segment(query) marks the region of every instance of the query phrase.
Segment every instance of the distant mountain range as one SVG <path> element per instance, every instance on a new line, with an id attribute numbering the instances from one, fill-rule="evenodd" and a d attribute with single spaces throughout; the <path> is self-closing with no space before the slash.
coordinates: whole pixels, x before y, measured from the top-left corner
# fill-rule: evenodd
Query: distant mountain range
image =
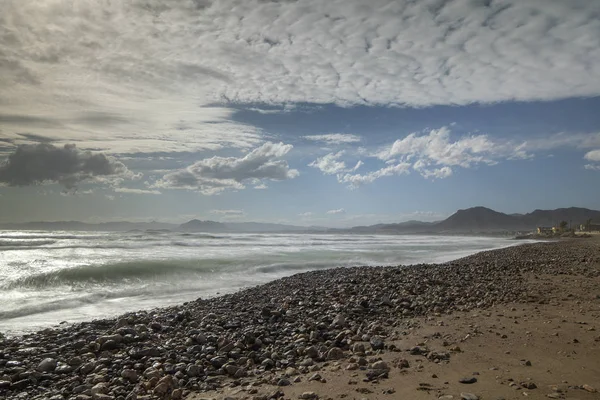
<path id="1" fill-rule="evenodd" d="M 408 221 L 399 223 L 381 224 L 366 226 L 357 226 L 346 229 L 336 229 L 313 226 L 309 227 L 268 223 L 246 222 L 229 222 L 203 221 L 195 219 L 180 225 L 156 222 L 111 222 L 94 224 L 75 221 L 33 222 L 19 224 L 11 223 L 0 224 L 0 229 L 23 230 L 65 230 L 98 231 L 166 230 L 190 232 L 231 233 L 247 233 L 251 232 L 264 233 L 286 232 L 305 233 L 370 233 L 394 234 L 427 233 L 437 234 L 448 233 L 492 233 L 533 231 L 539 226 L 557 226 L 562 220 L 575 227 L 590 219 L 595 222 L 600 222 L 600 211 L 574 207 L 551 210 L 536 210 L 527 214 L 506 214 L 483 207 L 475 207 L 458 211 L 443 221 L 434 222 Z"/>
<path id="2" fill-rule="evenodd" d="M 536 210 L 527 214 L 506 214 L 483 207 L 475 207 L 458 211 L 443 221 L 428 223 L 417 221 L 411 221 L 395 224 L 381 224 L 363 227 L 353 227 L 348 231 L 360 233 L 486 233 L 503 232 L 532 231 L 541 226 L 548 227 L 559 225 L 562 220 L 574 227 L 583 224 L 589 219 L 593 221 L 600 221 L 600 211 L 574 207 L 551 210 Z"/>

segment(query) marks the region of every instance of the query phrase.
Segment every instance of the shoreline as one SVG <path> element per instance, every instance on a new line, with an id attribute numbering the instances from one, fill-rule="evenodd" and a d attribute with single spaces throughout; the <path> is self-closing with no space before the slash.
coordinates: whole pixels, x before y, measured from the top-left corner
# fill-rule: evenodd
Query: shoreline
<path id="1" fill-rule="evenodd" d="M 396 328 L 417 318 L 436 318 L 509 304 L 525 304 L 544 301 L 544 293 L 531 287 L 532 274 L 586 276 L 598 282 L 600 275 L 599 241 L 587 239 L 581 240 L 522 244 L 479 253 L 446 263 L 408 266 L 339 268 L 301 273 L 227 295 L 166 308 L 125 314 L 119 317 L 76 324 L 58 329 L 48 329 L 18 337 L 0 340 L 0 395 L 8 398 L 130 399 L 181 398 L 194 393 L 222 390 L 231 386 L 248 388 L 243 395 L 251 397 L 256 388 L 299 386 L 322 368 L 356 357 L 363 357 L 367 363 L 363 368 L 370 382 L 385 380 L 384 375 L 393 376 L 391 369 L 368 359 L 395 352 Z"/>
<path id="2" fill-rule="evenodd" d="M 290 275 L 314 270 L 340 267 L 349 268 L 368 266 L 394 267 L 399 265 L 404 266 L 415 264 L 438 264 L 455 260 L 479 252 L 503 248 L 537 241 L 531 240 L 519 242 L 505 238 L 485 243 L 489 238 L 475 236 L 470 245 L 465 245 L 466 249 L 462 250 L 460 243 L 456 249 L 451 246 L 445 251 L 440 250 L 431 255 L 427 253 L 418 257 L 408 252 L 408 258 L 401 256 L 395 261 L 344 261 L 343 257 L 336 261 L 323 261 L 330 264 L 323 268 L 319 265 L 311 267 L 309 262 L 301 263 L 302 268 L 298 269 L 294 263 L 288 271 L 261 274 L 256 272 L 242 284 L 243 279 L 230 278 L 230 285 L 226 285 L 227 281 L 218 279 L 218 286 L 210 287 L 206 284 L 200 284 L 202 289 L 191 289 L 194 285 L 186 286 L 184 290 L 170 290 L 153 294 L 148 291 L 141 291 L 128 302 L 127 297 L 113 296 L 110 292 L 107 298 L 102 297 L 102 293 L 90 292 L 89 297 L 96 300 L 88 301 L 76 298 L 67 298 L 61 302 L 33 303 L 22 310 L 17 306 L 15 310 L 0 313 L 0 334 L 10 337 L 16 337 L 36 332 L 48 328 L 55 329 L 75 324 L 88 322 L 94 319 L 110 319 L 129 312 L 147 311 L 175 306 L 200 298 L 207 299 L 217 297 L 264 284 Z M 174 257 L 171 262 L 175 268 L 179 267 L 180 259 Z M 443 236 L 439 238 L 444 242 L 455 238 Z M 404 250 L 400 249 L 393 255 L 402 255 Z M 194 277 L 197 282 L 202 282 L 202 277 Z M 199 260 L 206 265 L 211 260 Z M 270 265 L 268 259 L 260 261 Z M 92 275 L 93 279 L 99 277 L 97 273 Z M 169 288 L 178 288 L 176 283 Z M 56 277 L 62 279 L 59 271 Z M 243 277 L 244 273 L 240 272 L 238 276 Z M 52 279 L 49 275 L 42 278 Z M 165 270 L 171 265 L 164 265 Z M 121 303 L 125 308 L 118 308 Z M 469 240 L 465 235 L 460 237 Z M 437 240 L 430 237 L 426 240 Z M 183 263 L 189 262 L 183 258 Z M 150 259 L 149 264 L 155 263 Z M 281 265 L 286 266 L 285 261 Z"/>

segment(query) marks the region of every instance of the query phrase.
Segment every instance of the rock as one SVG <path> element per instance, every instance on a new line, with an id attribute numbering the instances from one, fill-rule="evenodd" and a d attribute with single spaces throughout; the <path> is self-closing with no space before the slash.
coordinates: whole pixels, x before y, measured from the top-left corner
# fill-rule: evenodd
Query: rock
<path id="1" fill-rule="evenodd" d="M 370 340 L 370 344 L 373 350 L 383 350 L 384 348 L 384 343 L 383 339 L 377 336 L 373 336 Z"/>
<path id="2" fill-rule="evenodd" d="M 313 359 L 317 358 L 319 354 L 317 349 L 315 346 L 311 346 L 305 349 L 305 354 L 309 357 Z"/>
<path id="3" fill-rule="evenodd" d="M 332 326 L 335 327 L 344 327 L 346 324 L 346 319 L 344 315 L 343 314 L 339 314 L 333 319 Z"/>
<path id="4" fill-rule="evenodd" d="M 186 369 L 186 374 L 190 377 L 195 377 L 199 376 L 202 372 L 201 368 L 197 365 L 193 364 L 190 364 Z"/>
<path id="5" fill-rule="evenodd" d="M 282 378 L 277 381 L 277 386 L 289 386 L 291 384 L 290 380 L 286 378 Z"/>
<path id="6" fill-rule="evenodd" d="M 337 347 L 333 347 L 335 348 L 332 348 L 327 352 L 326 357 L 329 360 L 337 360 L 343 358 L 344 358 L 344 354 L 343 350 Z"/>
<path id="7" fill-rule="evenodd" d="M 476 382 L 477 382 L 477 378 L 473 377 L 464 377 L 460 379 L 459 378 L 459 382 L 465 384 L 472 384 Z"/>
<path id="8" fill-rule="evenodd" d="M 374 363 L 373 363 L 371 367 L 372 369 L 377 370 L 385 370 L 385 371 L 389 370 L 389 368 L 386 362 L 382 361 L 378 361 Z"/>
<path id="9" fill-rule="evenodd" d="M 118 344 L 116 341 L 112 340 L 108 340 L 102 344 L 100 348 L 101 351 L 109 351 L 114 350 L 118 348 Z"/>
<path id="10" fill-rule="evenodd" d="M 474 394 L 470 393 L 461 393 L 460 395 L 462 400 L 479 400 L 479 397 Z"/>
<path id="11" fill-rule="evenodd" d="M 154 394 L 164 395 L 174 388 L 174 383 L 173 376 L 169 375 L 166 375 L 160 379 L 154 389 Z"/>
<path id="12" fill-rule="evenodd" d="M 138 380 L 138 376 L 136 371 L 131 369 L 123 369 L 121 373 L 121 377 L 133 383 L 137 381 Z"/>
<path id="13" fill-rule="evenodd" d="M 588 392 L 592 393 L 596 393 L 598 391 L 595 388 L 587 384 L 583 384 L 585 385 L 582 385 L 582 389 Z"/>
<path id="14" fill-rule="evenodd" d="M 91 393 L 93 397 L 98 394 L 107 394 L 109 390 L 109 387 L 107 383 L 103 382 L 95 385 L 91 388 Z"/>
<path id="15" fill-rule="evenodd" d="M 322 378 L 320 374 L 316 373 L 314 374 L 307 380 L 312 381 L 321 381 Z"/>
<path id="16" fill-rule="evenodd" d="M 364 344 L 360 343 L 354 343 L 352 347 L 352 352 L 358 354 L 364 354 L 365 352 L 365 348 Z"/>
<path id="17" fill-rule="evenodd" d="M 114 397 L 107 394 L 99 393 L 92 395 L 92 399 L 95 400 L 114 400 Z"/>
<path id="18" fill-rule="evenodd" d="M 43 372 L 52 372 L 56 369 L 57 365 L 57 360 L 53 358 L 44 358 L 40 363 L 37 368 L 38 371 Z"/>
<path id="19" fill-rule="evenodd" d="M 183 393 L 181 389 L 174 389 L 171 394 L 171 399 L 174 400 L 178 400 L 182 398 L 183 397 Z"/>
<path id="20" fill-rule="evenodd" d="M 7 389 L 11 387 L 11 382 L 9 381 L 0 380 L 0 389 Z"/>
<path id="21" fill-rule="evenodd" d="M 524 388 L 532 390 L 537 388 L 537 385 L 535 383 L 531 382 L 521 382 L 520 386 L 521 385 Z"/>
<path id="22" fill-rule="evenodd" d="M 92 362 L 88 362 L 90 363 L 83 364 L 80 369 L 81 374 L 86 375 L 93 371 L 95 368 L 95 364 Z"/>
<path id="23" fill-rule="evenodd" d="M 454 396 L 450 395 L 442 395 L 438 397 L 438 400 L 453 400 L 454 398 Z"/>
<path id="24" fill-rule="evenodd" d="M 318 395 L 314 392 L 304 392 L 297 398 L 304 400 L 314 400 L 318 399 Z"/>
<path id="25" fill-rule="evenodd" d="M 413 355 L 424 355 L 428 353 L 429 352 L 427 348 L 423 346 L 415 346 L 410 349 L 410 354 Z"/>

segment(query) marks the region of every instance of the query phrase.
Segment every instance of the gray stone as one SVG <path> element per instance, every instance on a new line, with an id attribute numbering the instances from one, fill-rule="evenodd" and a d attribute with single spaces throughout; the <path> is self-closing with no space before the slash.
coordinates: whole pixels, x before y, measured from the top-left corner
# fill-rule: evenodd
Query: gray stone
<path id="1" fill-rule="evenodd" d="M 45 358 L 45 359 L 41 361 L 37 368 L 38 371 L 43 372 L 52 372 L 56 369 L 57 365 L 57 360 L 52 358 Z"/>
<path id="2" fill-rule="evenodd" d="M 474 394 L 470 393 L 461 393 L 460 395 L 462 400 L 479 400 L 479 397 Z"/>

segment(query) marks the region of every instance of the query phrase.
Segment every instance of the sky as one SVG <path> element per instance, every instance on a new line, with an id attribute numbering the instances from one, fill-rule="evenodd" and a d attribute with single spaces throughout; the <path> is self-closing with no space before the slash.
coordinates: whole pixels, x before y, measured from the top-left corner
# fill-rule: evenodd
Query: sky
<path id="1" fill-rule="evenodd" d="M 256 221 L 339 227 L 411 220 L 438 221 L 461 209 L 481 205 L 510 214 L 573 206 L 600 209 L 600 1 L 580 0 L 309 0 L 287 1 L 245 0 L 0 0 L 0 223 L 49 220 L 112 221 L 116 220 L 182 222 L 194 218 L 224 221 Z"/>

